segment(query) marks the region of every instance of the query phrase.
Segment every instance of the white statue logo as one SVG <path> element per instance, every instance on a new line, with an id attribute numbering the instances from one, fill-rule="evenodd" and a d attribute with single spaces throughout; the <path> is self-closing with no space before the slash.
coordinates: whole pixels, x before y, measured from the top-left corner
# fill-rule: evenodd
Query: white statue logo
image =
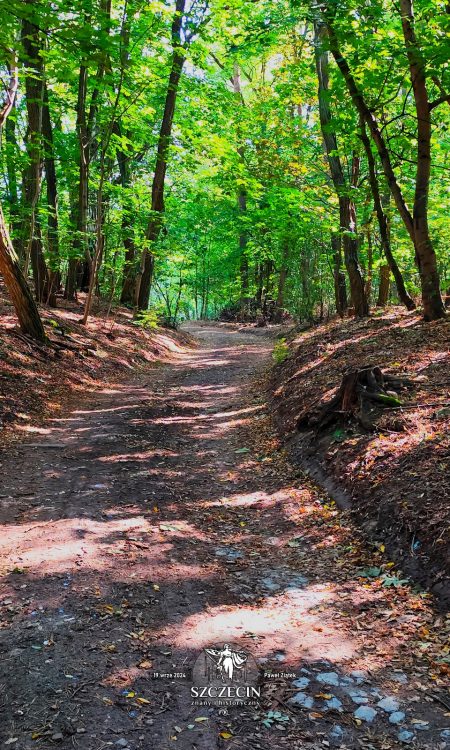
<path id="1" fill-rule="evenodd" d="M 224 682 L 226 678 L 232 682 L 234 671 L 243 669 L 247 661 L 247 655 L 243 652 L 233 651 L 228 644 L 224 644 L 221 649 L 203 649 L 208 657 L 214 664 L 216 669 Z"/>

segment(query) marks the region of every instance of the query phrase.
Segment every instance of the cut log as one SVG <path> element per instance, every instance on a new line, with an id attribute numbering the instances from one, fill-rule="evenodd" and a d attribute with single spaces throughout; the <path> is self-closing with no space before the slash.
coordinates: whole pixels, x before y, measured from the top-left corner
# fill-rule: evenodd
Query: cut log
<path id="1" fill-rule="evenodd" d="M 375 428 L 371 415 L 371 405 L 376 404 L 380 407 L 389 408 L 397 408 L 402 406 L 402 402 L 398 397 L 398 392 L 406 388 L 414 387 L 414 383 L 410 380 L 383 373 L 380 367 L 374 366 L 368 366 L 356 369 L 351 369 L 344 373 L 341 383 L 335 395 L 330 399 L 303 411 L 298 418 L 297 425 L 298 430 L 314 427 L 318 432 L 341 418 L 355 418 L 366 429 L 371 430 Z"/>

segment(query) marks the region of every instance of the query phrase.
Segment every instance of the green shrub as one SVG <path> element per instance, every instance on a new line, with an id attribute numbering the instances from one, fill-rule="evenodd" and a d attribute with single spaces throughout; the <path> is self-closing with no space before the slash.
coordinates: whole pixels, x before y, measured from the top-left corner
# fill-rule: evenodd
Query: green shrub
<path id="1" fill-rule="evenodd" d="M 280 338 L 276 343 L 273 350 L 272 357 L 276 364 L 280 364 L 280 363 L 284 362 L 289 355 L 289 347 L 287 343 L 285 338 Z"/>
<path id="2" fill-rule="evenodd" d="M 146 310 L 138 311 L 133 321 L 133 324 L 139 327 L 146 329 L 155 330 L 158 326 L 158 315 L 155 309 L 151 309 Z"/>

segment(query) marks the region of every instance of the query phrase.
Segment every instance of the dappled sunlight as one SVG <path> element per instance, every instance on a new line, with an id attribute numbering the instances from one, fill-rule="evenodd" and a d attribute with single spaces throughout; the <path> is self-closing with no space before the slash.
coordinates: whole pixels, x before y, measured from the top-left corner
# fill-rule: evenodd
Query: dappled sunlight
<path id="1" fill-rule="evenodd" d="M 115 454 L 98 457 L 100 458 L 96 459 L 103 463 L 125 463 L 139 461 L 143 461 L 154 458 L 178 458 L 179 453 L 166 449 L 155 449 L 146 451 L 131 453 Z"/>
<path id="2" fill-rule="evenodd" d="M 247 632 L 258 639 L 258 657 L 268 657 L 279 651 L 283 652 L 286 662 L 293 665 L 303 660 L 328 659 L 338 662 L 354 657 L 357 651 L 357 645 L 344 631 L 340 631 L 332 622 L 332 614 L 324 613 L 323 607 L 335 599 L 336 593 L 331 585 L 318 584 L 309 586 L 305 589 L 293 589 L 276 596 L 270 596 L 258 607 L 245 606 L 233 607 L 219 606 L 208 611 L 188 618 L 180 624 L 165 629 L 160 639 L 173 643 L 180 649 L 186 648 L 199 650 L 212 643 L 239 641 Z M 316 607 L 321 607 L 320 612 L 313 612 Z"/>

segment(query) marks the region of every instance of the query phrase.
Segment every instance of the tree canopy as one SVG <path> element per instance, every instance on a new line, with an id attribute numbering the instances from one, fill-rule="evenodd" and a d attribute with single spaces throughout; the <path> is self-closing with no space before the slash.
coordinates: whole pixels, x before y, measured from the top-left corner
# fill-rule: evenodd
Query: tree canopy
<path id="1" fill-rule="evenodd" d="M 305 321 L 349 310 L 360 317 L 389 301 L 423 305 L 426 320 L 445 316 L 442 296 L 449 285 L 448 159 L 450 108 L 450 16 L 446 3 L 435 0 L 401 0 L 399 5 L 380 0 L 365 4 L 344 0 L 320 2 L 254 0 L 155 0 L 143 3 L 138 0 L 10 1 L 1 5 L 0 59 L 3 90 L 0 194 L 3 211 L 0 268 L 26 332 L 41 336 L 27 280 L 31 273 L 37 303 L 58 305 L 58 296 L 83 299 L 85 323 L 97 296 L 131 306 L 143 321 L 158 317 L 171 325 L 183 318 L 215 316 L 223 312 L 243 318 L 260 315 L 279 321 L 287 312 Z"/>

